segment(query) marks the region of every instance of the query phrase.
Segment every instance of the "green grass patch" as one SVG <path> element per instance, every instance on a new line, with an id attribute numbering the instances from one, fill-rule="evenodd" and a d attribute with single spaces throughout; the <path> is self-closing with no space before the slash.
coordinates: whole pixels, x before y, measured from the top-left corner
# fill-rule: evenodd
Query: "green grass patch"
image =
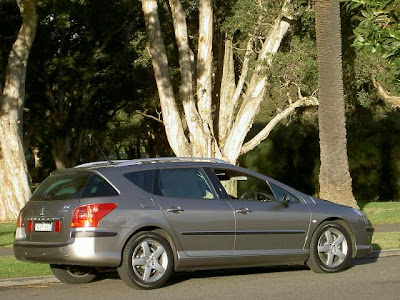
<path id="1" fill-rule="evenodd" d="M 52 273 L 48 264 L 30 263 L 18 261 L 14 256 L 0 256 L 0 279 L 12 278 L 29 277 L 38 276 L 51 275 Z"/>
<path id="2" fill-rule="evenodd" d="M 374 233 L 372 240 L 372 245 L 375 250 L 396 249 L 400 248 L 400 232 L 382 232 L 378 233 Z"/>
<path id="3" fill-rule="evenodd" d="M 16 225 L 15 223 L 0 223 L 0 247 L 11 247 L 14 240 L 14 232 Z"/>
<path id="4" fill-rule="evenodd" d="M 400 202 L 373 202 L 367 203 L 359 203 L 360 209 L 366 213 L 370 221 L 374 224 L 389 224 L 400 223 Z"/>

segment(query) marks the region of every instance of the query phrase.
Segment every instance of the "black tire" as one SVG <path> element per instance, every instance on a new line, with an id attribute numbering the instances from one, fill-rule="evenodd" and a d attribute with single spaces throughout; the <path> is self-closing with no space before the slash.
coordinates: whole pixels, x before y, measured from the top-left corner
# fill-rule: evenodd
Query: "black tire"
<path id="1" fill-rule="evenodd" d="M 97 276 L 97 272 L 93 267 L 79 266 L 59 265 L 55 265 L 51 264 L 50 267 L 55 277 L 63 283 L 72 284 L 81 284 L 88 283 L 94 280 Z"/>
<path id="2" fill-rule="evenodd" d="M 312 237 L 309 250 L 310 252 L 308 261 L 306 263 L 310 269 L 317 273 L 333 273 L 342 271 L 348 268 L 350 258 L 352 257 L 352 241 L 347 229 L 337 221 L 330 221 L 323 223 L 317 228 Z M 343 236 L 339 238 L 340 234 Z M 343 238 L 342 242 L 339 241 Z"/>
<path id="3" fill-rule="evenodd" d="M 174 265 L 173 253 L 170 245 L 167 240 L 157 233 L 151 232 L 139 232 L 128 241 L 124 249 L 122 257 L 122 264 L 117 270 L 121 279 L 129 286 L 136 289 L 155 289 L 164 285 L 173 273 Z M 135 256 L 137 265 L 134 266 L 133 256 L 134 258 Z M 147 244 L 148 248 L 142 246 Z"/>

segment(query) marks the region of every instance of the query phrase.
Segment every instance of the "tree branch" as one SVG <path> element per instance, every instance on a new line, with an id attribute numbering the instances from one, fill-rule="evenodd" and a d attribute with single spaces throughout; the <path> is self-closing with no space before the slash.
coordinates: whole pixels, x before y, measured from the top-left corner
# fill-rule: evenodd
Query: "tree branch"
<path id="1" fill-rule="evenodd" d="M 160 114 L 158 118 L 152 115 L 150 115 L 145 112 L 139 111 L 140 110 L 135 110 L 136 113 L 141 115 L 147 118 L 150 118 L 164 125 L 164 123 L 162 119 L 161 120 L 161 116 Z"/>
<path id="2" fill-rule="evenodd" d="M 315 96 L 306 97 L 302 97 L 296 101 L 297 102 L 292 103 L 288 106 L 281 112 L 276 115 L 259 133 L 249 141 L 244 144 L 240 152 L 240 155 L 244 154 L 252 150 L 259 145 L 262 141 L 268 137 L 270 133 L 278 124 L 281 121 L 295 111 L 295 109 L 301 107 L 314 106 L 318 106 L 318 100 Z"/>
<path id="3" fill-rule="evenodd" d="M 393 108 L 397 108 L 400 107 L 400 97 L 398 96 L 392 96 L 374 77 L 375 76 L 371 76 L 371 80 L 373 84 L 376 89 L 379 96 L 385 103 L 393 107 Z"/>

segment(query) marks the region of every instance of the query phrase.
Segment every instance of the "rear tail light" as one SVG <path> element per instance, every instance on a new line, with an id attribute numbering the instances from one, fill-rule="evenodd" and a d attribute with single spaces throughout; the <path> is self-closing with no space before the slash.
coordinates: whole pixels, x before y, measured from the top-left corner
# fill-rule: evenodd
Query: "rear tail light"
<path id="1" fill-rule="evenodd" d="M 29 232 L 33 232 L 33 228 L 34 222 L 31 220 L 29 220 L 27 226 L 27 231 Z"/>
<path id="2" fill-rule="evenodd" d="M 54 228 L 55 232 L 60 232 L 61 230 L 61 222 L 59 221 L 55 221 L 54 225 L 55 229 Z"/>
<path id="3" fill-rule="evenodd" d="M 22 211 L 20 211 L 17 221 L 17 228 L 25 227 L 24 226 Z"/>
<path id="4" fill-rule="evenodd" d="M 71 228 L 84 227 L 97 227 L 99 221 L 117 207 L 117 203 L 103 203 L 101 204 L 95 204 L 83 205 L 75 208 L 71 222 Z"/>

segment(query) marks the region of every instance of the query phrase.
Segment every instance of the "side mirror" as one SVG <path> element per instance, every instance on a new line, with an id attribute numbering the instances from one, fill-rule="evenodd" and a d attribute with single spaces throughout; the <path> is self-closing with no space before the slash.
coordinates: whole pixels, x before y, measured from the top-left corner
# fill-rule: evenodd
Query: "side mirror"
<path id="1" fill-rule="evenodd" d="M 285 207 L 285 208 L 289 206 L 290 202 L 290 197 L 286 194 L 284 194 L 282 198 L 282 206 Z"/>

